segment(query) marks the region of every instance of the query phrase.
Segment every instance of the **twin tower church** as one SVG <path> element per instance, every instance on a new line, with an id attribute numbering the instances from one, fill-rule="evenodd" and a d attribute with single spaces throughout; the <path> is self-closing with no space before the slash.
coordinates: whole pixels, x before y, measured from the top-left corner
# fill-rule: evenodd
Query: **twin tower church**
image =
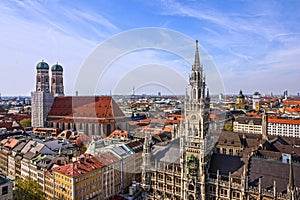
<path id="1" fill-rule="evenodd" d="M 36 85 L 35 90 L 31 94 L 31 98 L 32 114 L 31 118 L 33 128 L 49 127 L 58 129 L 62 131 L 68 129 L 82 131 L 89 136 L 97 135 L 98 136 L 105 137 L 118 128 L 125 130 L 126 126 L 126 117 L 111 96 L 64 96 L 63 71 L 63 67 L 57 63 L 51 67 L 51 80 L 49 74 L 50 67 L 45 61 L 41 61 L 36 66 Z"/>

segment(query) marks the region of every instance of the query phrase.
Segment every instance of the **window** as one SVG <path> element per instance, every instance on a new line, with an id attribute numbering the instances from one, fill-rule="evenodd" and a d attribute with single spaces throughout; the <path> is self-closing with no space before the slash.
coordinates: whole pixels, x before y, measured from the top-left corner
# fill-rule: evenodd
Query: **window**
<path id="1" fill-rule="evenodd" d="M 226 149 L 224 147 L 222 150 L 223 152 L 221 153 L 226 154 Z"/>
<path id="2" fill-rule="evenodd" d="M 221 196 L 227 196 L 227 190 L 225 189 L 221 189 Z"/>
<path id="3" fill-rule="evenodd" d="M 8 186 L 4 186 L 3 188 L 2 186 L 2 195 L 8 194 Z"/>
<path id="4" fill-rule="evenodd" d="M 191 184 L 189 184 L 188 189 L 189 190 L 193 191 L 194 190 L 194 186 Z"/>

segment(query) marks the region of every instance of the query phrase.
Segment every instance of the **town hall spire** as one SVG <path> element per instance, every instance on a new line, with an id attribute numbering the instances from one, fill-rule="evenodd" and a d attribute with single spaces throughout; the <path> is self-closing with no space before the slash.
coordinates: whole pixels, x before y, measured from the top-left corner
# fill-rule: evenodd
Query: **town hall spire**
<path id="1" fill-rule="evenodd" d="M 201 66 L 200 65 L 199 51 L 198 48 L 198 40 L 196 40 L 196 48 L 194 61 L 193 70 L 199 70 Z"/>

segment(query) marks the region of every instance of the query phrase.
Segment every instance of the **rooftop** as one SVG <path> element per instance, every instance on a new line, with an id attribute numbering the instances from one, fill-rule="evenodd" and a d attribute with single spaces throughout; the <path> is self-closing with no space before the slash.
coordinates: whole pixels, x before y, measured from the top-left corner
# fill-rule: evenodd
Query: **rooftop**
<path id="1" fill-rule="evenodd" d="M 250 166 L 251 166 L 249 171 L 250 181 L 250 185 L 253 186 L 257 186 L 259 178 L 261 178 L 261 180 L 262 188 L 271 189 L 273 188 L 273 184 L 275 180 L 276 181 L 276 185 L 277 191 L 282 192 L 286 192 L 289 179 L 290 166 L 289 164 L 274 160 L 268 159 L 264 159 L 260 158 L 252 157 L 250 162 Z M 296 187 L 300 187 L 300 167 L 299 163 L 294 163 L 293 165 L 294 179 L 294 183 Z"/>
<path id="2" fill-rule="evenodd" d="M 106 165 L 102 163 L 96 158 L 96 157 L 85 154 L 84 154 L 80 156 L 78 161 L 62 166 L 58 166 L 53 168 L 53 171 L 57 172 L 64 175 L 71 177 L 76 177 L 82 174 L 84 174 L 94 170 L 102 167 Z"/>
<path id="3" fill-rule="evenodd" d="M 71 121 L 78 120 L 88 122 L 103 122 L 114 121 L 118 118 L 124 118 L 125 116 L 121 110 L 118 105 L 113 99 L 112 97 L 108 96 L 60 96 L 55 98 L 52 106 L 50 111 L 48 115 L 48 120 L 55 121 L 65 121 L 67 120 Z"/>

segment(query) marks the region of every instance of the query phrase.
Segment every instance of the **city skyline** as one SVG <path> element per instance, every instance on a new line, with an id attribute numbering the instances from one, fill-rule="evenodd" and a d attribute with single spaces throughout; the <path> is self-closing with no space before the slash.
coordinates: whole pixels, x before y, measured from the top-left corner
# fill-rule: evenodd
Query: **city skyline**
<path id="1" fill-rule="evenodd" d="M 66 95 L 74 95 L 73 87 L 81 66 L 90 53 L 101 43 L 115 35 L 133 29 L 147 27 L 159 27 L 174 30 L 186 35 L 195 40 L 198 39 L 200 44 L 211 57 L 223 80 L 226 94 L 237 94 L 241 88 L 245 94 L 250 94 L 256 91 L 266 94 L 281 94 L 284 90 L 288 90 L 290 94 L 297 94 L 299 90 L 296 85 L 296 81 L 300 74 L 298 63 L 300 58 L 299 16 L 297 12 L 300 3 L 292 1 L 255 2 L 257 1 L 232 1 L 224 3 L 217 1 L 188 1 L 184 2 L 174 1 L 156 1 L 152 2 L 132 1 L 128 3 L 116 1 L 91 3 L 77 1 L 72 3 L 65 1 L 6 1 L 0 3 L 0 23 L 3 29 L 0 34 L 1 38 L 2 72 L 6 75 L 1 78 L 0 92 L 3 96 L 16 95 L 29 95 L 34 89 L 35 65 L 43 59 L 51 66 L 57 62 L 64 67 L 64 76 Z M 157 51 L 148 51 L 140 52 L 142 56 L 132 54 L 122 58 L 125 62 L 134 59 L 141 65 L 146 65 L 152 62 L 175 66 L 186 80 L 191 66 L 178 57 Z"/>

